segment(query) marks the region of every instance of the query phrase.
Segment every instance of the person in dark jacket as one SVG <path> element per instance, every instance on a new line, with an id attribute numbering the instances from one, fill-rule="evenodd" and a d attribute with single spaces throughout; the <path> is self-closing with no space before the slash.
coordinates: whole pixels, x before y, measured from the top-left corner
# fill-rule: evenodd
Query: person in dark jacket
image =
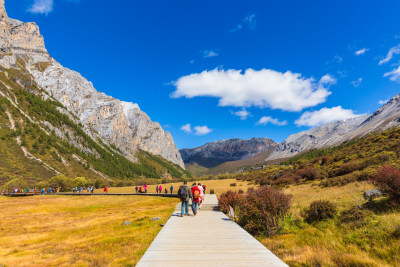
<path id="1" fill-rule="evenodd" d="M 178 191 L 178 195 L 181 200 L 182 204 L 181 205 L 181 213 L 180 217 L 187 216 L 189 216 L 189 200 L 193 198 L 190 188 L 187 185 L 187 181 L 184 181 L 184 184 L 180 187 Z"/>

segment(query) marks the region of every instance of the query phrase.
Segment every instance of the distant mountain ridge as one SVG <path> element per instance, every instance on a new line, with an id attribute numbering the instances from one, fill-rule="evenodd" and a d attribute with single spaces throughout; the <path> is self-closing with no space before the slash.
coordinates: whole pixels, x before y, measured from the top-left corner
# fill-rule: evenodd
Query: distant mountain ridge
<path id="1" fill-rule="evenodd" d="M 231 139 L 211 142 L 199 147 L 191 149 L 181 149 L 180 152 L 185 163 L 185 164 L 192 163 L 196 163 L 201 166 L 208 168 L 211 168 L 226 162 L 246 159 L 263 152 L 267 151 L 277 145 L 273 140 L 266 138 L 253 138 L 246 140 L 235 138 L 236 139 Z"/>
<path id="2" fill-rule="evenodd" d="M 398 94 L 372 114 L 365 115 L 341 121 L 337 121 L 319 126 L 315 128 L 292 135 L 280 144 L 277 147 L 266 159 L 266 161 L 288 158 L 309 150 L 336 146 L 353 139 L 362 137 L 369 133 L 382 131 L 392 127 L 400 127 L 400 94 Z"/>

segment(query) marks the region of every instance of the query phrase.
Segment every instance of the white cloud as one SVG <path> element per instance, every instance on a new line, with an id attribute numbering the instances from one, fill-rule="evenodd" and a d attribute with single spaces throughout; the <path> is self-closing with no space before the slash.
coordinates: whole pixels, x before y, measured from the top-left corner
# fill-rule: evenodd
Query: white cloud
<path id="1" fill-rule="evenodd" d="M 359 87 L 363 80 L 363 78 L 359 78 L 355 81 L 353 81 L 351 82 L 354 87 Z"/>
<path id="2" fill-rule="evenodd" d="M 400 82 L 400 65 L 398 68 L 384 74 L 384 77 L 389 77 L 389 78 L 391 81 Z"/>
<path id="3" fill-rule="evenodd" d="M 327 123 L 335 121 L 347 119 L 355 117 L 360 116 L 355 114 L 352 110 L 348 109 L 344 109 L 340 106 L 329 108 L 323 108 L 317 111 L 309 112 L 304 112 L 299 119 L 295 121 L 296 125 L 301 126 L 316 126 Z"/>
<path id="4" fill-rule="evenodd" d="M 369 52 L 369 49 L 367 48 L 362 48 L 362 49 L 355 51 L 355 55 L 357 56 L 365 54 L 368 50 Z"/>
<path id="5" fill-rule="evenodd" d="M 219 106 L 249 107 L 254 106 L 262 108 L 266 107 L 288 111 L 300 111 L 305 108 L 315 106 L 326 101 L 326 98 L 331 94 L 328 90 L 329 86 L 337 82 L 331 75 L 325 75 L 318 82 L 311 78 L 305 78 L 300 74 L 287 71 L 284 73 L 268 69 L 257 70 L 249 69 L 245 71 L 230 69 L 226 70 L 220 69 L 206 70 L 200 73 L 194 73 L 180 78 L 173 83 L 177 90 L 170 96 L 174 98 L 184 97 L 188 98 L 199 97 L 212 97 L 219 98 Z"/>
<path id="6" fill-rule="evenodd" d="M 256 18 L 256 14 L 250 14 L 249 16 L 245 17 L 245 19 L 243 20 L 246 25 L 247 25 L 249 29 L 254 30 L 256 29 L 256 23 L 257 25 Z"/>
<path id="7" fill-rule="evenodd" d="M 218 52 L 211 50 L 205 50 L 203 53 L 203 57 L 205 58 L 216 57 L 219 55 Z"/>
<path id="8" fill-rule="evenodd" d="M 256 14 L 250 14 L 244 18 L 240 24 L 236 25 L 236 27 L 235 27 L 228 32 L 233 33 L 242 29 L 243 29 L 244 26 L 246 26 L 251 30 L 255 30 L 256 28 L 257 23 L 256 18 Z"/>
<path id="9" fill-rule="evenodd" d="M 380 100 L 377 102 L 381 105 L 387 104 L 386 103 L 390 100 L 388 99 L 386 100 Z"/>
<path id="10" fill-rule="evenodd" d="M 193 64 L 195 63 L 195 62 L 194 58 L 193 60 L 192 60 L 188 63 Z"/>
<path id="11" fill-rule="evenodd" d="M 212 133 L 212 129 L 211 129 L 206 126 L 196 126 L 195 128 L 194 126 L 195 134 L 199 136 L 204 135 L 206 135 L 210 133 L 211 131 Z"/>
<path id="12" fill-rule="evenodd" d="M 52 11 L 53 9 L 53 4 L 54 6 L 53 0 L 34 0 L 34 2 L 30 8 L 29 7 L 28 12 L 34 13 L 37 14 L 46 14 L 46 15 Z"/>
<path id="13" fill-rule="evenodd" d="M 255 124 L 258 125 L 265 125 L 269 123 L 274 124 L 272 125 L 282 126 L 287 125 L 287 121 L 280 121 L 276 118 L 273 118 L 269 116 L 264 116 Z"/>
<path id="14" fill-rule="evenodd" d="M 191 124 L 188 123 L 188 124 L 183 125 L 180 129 L 186 133 L 192 133 Z"/>
<path id="15" fill-rule="evenodd" d="M 236 116 L 240 117 L 241 120 L 246 120 L 250 115 L 251 117 L 251 113 L 244 109 L 236 112 L 232 112 L 232 114 L 234 114 Z"/>
<path id="16" fill-rule="evenodd" d="M 400 44 L 396 46 L 391 48 L 388 52 L 385 58 L 381 60 L 380 59 L 379 65 L 381 65 L 387 63 L 392 60 L 393 56 L 397 54 L 400 54 Z"/>

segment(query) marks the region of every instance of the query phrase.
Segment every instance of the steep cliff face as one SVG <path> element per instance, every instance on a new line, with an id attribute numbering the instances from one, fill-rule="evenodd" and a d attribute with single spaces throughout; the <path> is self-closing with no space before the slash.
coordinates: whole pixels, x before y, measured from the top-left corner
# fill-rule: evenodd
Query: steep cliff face
<path id="1" fill-rule="evenodd" d="M 275 142 L 267 138 L 254 138 L 246 140 L 233 139 L 211 142 L 199 147 L 191 149 L 181 149 L 180 152 L 185 163 L 195 163 L 208 168 L 212 168 L 225 162 L 246 159 L 263 152 L 267 151 L 276 145 Z"/>
<path id="2" fill-rule="evenodd" d="M 4 0 L 0 0 L 0 46 L 1 50 L 0 59 L 0 66 L 8 69 L 17 66 L 18 59 L 31 74 L 36 83 L 45 90 L 55 99 L 62 103 L 73 115 L 77 117 L 89 136 L 100 139 L 109 145 L 115 145 L 131 161 L 137 161 L 136 155 L 139 149 L 158 155 L 184 168 L 184 163 L 170 133 L 164 131 L 158 122 L 153 122 L 145 112 L 141 111 L 138 105 L 133 103 L 126 103 L 100 92 L 96 91 L 92 84 L 78 73 L 64 67 L 49 56 L 45 47 L 44 40 L 40 33 L 39 28 L 35 23 L 24 23 L 17 20 L 9 19 L 4 7 Z"/>
<path id="3" fill-rule="evenodd" d="M 392 127 L 400 127 L 400 94 L 391 99 L 389 102 L 377 110 L 371 115 L 364 115 L 359 117 L 346 120 L 333 122 L 302 132 L 290 136 L 276 148 L 276 150 L 265 160 L 272 160 L 291 157 L 296 155 L 304 151 L 335 146 L 352 139 L 361 137 L 369 133 L 382 131 Z"/>

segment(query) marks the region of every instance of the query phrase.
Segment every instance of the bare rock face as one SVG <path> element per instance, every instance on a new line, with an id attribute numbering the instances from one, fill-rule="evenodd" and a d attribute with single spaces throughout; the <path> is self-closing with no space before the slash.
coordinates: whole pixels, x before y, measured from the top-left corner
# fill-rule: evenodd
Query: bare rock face
<path id="1" fill-rule="evenodd" d="M 40 33 L 39 28 L 36 24 L 32 22 L 26 23 L 13 19 L 8 18 L 5 8 L 4 0 L 0 0 L 0 32 L 1 36 L 0 41 L 0 51 L 3 53 L 9 53 L 29 55 L 34 62 L 44 61 L 48 61 L 51 59 L 45 47 L 44 38 Z"/>
<path id="2" fill-rule="evenodd" d="M 50 62 L 45 69 L 36 67 L 38 65 L 32 65 L 29 69 L 39 86 L 46 90 L 49 94 L 63 104 L 70 111 L 78 117 L 82 123 L 88 130 L 87 132 L 93 136 L 98 137 L 108 143 L 116 146 L 132 161 L 136 160 L 135 155 L 138 151 L 138 148 L 160 156 L 184 168 L 183 162 L 170 133 L 164 131 L 160 125 L 156 122 L 152 122 L 145 112 L 140 110 L 137 104 L 124 102 L 100 92 L 96 91 L 91 82 L 88 81 L 78 73 L 68 69 L 56 62 Z"/>
<path id="3" fill-rule="evenodd" d="M 23 23 L 16 20 L 9 20 L 10 29 L 11 37 L 11 48 L 12 52 L 17 53 L 26 53 L 41 54 L 48 57 L 48 53 L 45 47 L 44 39 L 40 33 L 39 28 L 36 24 L 31 22 L 29 23 Z"/>
<path id="4" fill-rule="evenodd" d="M 181 149 L 180 152 L 185 163 L 197 163 L 202 166 L 210 168 L 216 166 L 225 162 L 246 159 L 270 149 L 276 145 L 275 142 L 267 138 L 253 138 L 248 140 L 236 139 L 230 139 L 208 143 L 200 147 L 189 149 Z"/>
<path id="5" fill-rule="evenodd" d="M 292 157 L 304 151 L 338 145 L 348 140 L 347 134 L 353 130 L 365 120 L 369 116 L 363 116 L 342 121 L 338 121 L 322 125 L 318 127 L 289 136 L 286 140 L 279 144 L 274 151 L 266 160 L 273 160 Z"/>
<path id="6" fill-rule="evenodd" d="M 265 160 L 270 160 L 281 159 L 291 157 L 308 150 L 324 148 L 336 146 L 353 139 L 362 137 L 372 132 L 380 132 L 392 127 L 400 127 L 400 94 L 391 99 L 389 102 L 377 110 L 371 115 L 366 115 L 346 120 L 333 122 L 302 132 L 290 136 L 275 149 L 275 151 Z"/>
<path id="7" fill-rule="evenodd" d="M 136 155 L 139 148 L 143 150 L 162 157 L 184 168 L 184 163 L 170 133 L 164 131 L 158 122 L 154 122 L 141 110 L 137 104 L 124 102 L 99 92 L 93 87 L 92 83 L 88 81 L 77 72 L 67 69 L 50 57 L 45 47 L 44 39 L 35 23 L 24 23 L 20 21 L 8 18 L 4 5 L 4 0 L 0 0 L 0 65 L 6 68 L 15 67 L 17 58 L 22 55 L 27 68 L 35 79 L 36 83 L 67 108 L 70 112 L 76 116 L 83 125 L 87 134 L 95 139 L 100 139 L 110 145 L 114 145 L 122 151 L 126 157 L 132 161 L 136 161 Z"/>
<path id="8" fill-rule="evenodd" d="M 9 51 L 10 43 L 10 31 L 8 21 L 8 17 L 5 8 L 4 4 L 4 0 L 0 0 L 0 36 L 1 34 L 0 42 L 0 46 L 1 52 L 7 52 Z"/>

